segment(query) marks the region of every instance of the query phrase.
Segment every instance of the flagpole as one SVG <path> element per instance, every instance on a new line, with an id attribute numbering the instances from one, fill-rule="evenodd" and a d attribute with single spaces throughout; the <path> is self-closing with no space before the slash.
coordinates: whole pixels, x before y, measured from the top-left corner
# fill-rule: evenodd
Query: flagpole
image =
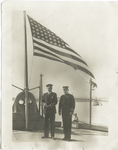
<path id="1" fill-rule="evenodd" d="M 41 113 L 42 117 L 43 115 L 43 107 L 43 105 L 41 110 L 41 107 L 42 97 L 43 93 L 43 89 L 42 80 L 43 74 L 40 74 L 40 80 L 39 85 L 40 83 L 39 87 L 40 85 L 39 94 L 39 116 L 40 114 Z M 42 112 L 40 112 L 41 111 L 42 111 Z"/>
<path id="2" fill-rule="evenodd" d="M 26 130 L 28 130 L 29 124 L 28 108 L 28 94 L 29 90 L 28 85 L 28 70 L 27 55 L 27 38 L 26 23 L 26 13 L 24 10 L 24 29 L 25 43 L 25 83 L 24 81 L 25 85 L 24 86 L 25 90 L 24 88 L 25 94 L 25 124 Z"/>
<path id="3" fill-rule="evenodd" d="M 90 79 L 90 115 L 89 124 L 91 127 L 92 114 L 92 79 Z"/>

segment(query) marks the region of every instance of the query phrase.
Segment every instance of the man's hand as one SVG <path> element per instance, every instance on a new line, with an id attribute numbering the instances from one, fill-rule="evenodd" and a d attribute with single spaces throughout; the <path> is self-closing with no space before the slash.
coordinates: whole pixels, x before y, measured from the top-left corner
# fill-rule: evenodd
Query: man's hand
<path id="1" fill-rule="evenodd" d="M 46 107 L 47 107 L 46 103 L 43 103 L 43 106 Z"/>

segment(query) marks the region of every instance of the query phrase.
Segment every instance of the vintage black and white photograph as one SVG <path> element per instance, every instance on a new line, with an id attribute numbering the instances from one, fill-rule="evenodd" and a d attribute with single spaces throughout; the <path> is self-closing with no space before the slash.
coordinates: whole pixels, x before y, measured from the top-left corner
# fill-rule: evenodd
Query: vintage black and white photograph
<path id="1" fill-rule="evenodd" d="M 109 116 L 110 112 L 109 105 L 110 83 L 109 76 L 112 71 L 111 66 L 111 51 L 118 49 L 117 40 L 114 36 L 118 30 L 117 26 L 118 20 L 115 20 L 113 10 L 112 4 L 103 3 L 81 2 L 34 2 L 36 7 L 30 5 L 30 9 L 15 9 L 11 11 L 11 66 L 12 64 L 11 72 L 12 82 L 11 80 L 12 95 L 11 104 L 11 111 L 12 115 L 11 120 L 11 138 L 13 143 L 42 143 L 43 145 L 42 149 L 79 149 L 84 150 L 91 149 L 98 150 L 98 147 L 110 150 L 115 149 L 114 145 L 109 149 Z M 118 68 L 114 68 L 114 73 L 117 77 Z M 33 145 L 38 149 L 40 149 L 39 144 Z"/>

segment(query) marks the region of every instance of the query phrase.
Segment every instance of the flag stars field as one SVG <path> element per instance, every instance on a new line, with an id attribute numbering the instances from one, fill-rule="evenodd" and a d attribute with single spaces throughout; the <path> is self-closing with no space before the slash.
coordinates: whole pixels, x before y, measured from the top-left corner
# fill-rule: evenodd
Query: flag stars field
<path id="1" fill-rule="evenodd" d="M 47 38 L 49 39 L 45 41 L 48 42 L 52 44 L 53 44 L 54 41 L 54 45 L 56 45 L 60 47 L 65 48 L 64 43 L 63 41 L 52 32 L 50 31 L 46 28 L 41 25 L 35 21 L 32 20 L 34 19 L 29 19 L 31 23 L 32 32 L 37 34 L 33 36 L 35 36 L 36 37 L 36 35 L 42 34 L 40 35 L 43 36 L 46 38 Z M 43 39 L 41 37 L 37 36 L 37 39 L 38 38 Z M 50 37 L 52 38 L 49 38 Z M 53 41 L 50 41 L 51 40 Z"/>

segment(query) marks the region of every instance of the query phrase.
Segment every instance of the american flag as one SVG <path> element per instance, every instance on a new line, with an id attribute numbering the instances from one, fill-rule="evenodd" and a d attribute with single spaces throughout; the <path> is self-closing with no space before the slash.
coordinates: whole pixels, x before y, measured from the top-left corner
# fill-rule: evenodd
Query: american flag
<path id="1" fill-rule="evenodd" d="M 68 44 L 54 33 L 39 23 L 28 15 L 27 14 L 30 25 L 32 35 L 33 43 L 34 55 L 37 56 L 46 58 L 51 60 L 60 62 L 68 65 L 72 67 L 79 72 L 82 76 L 86 74 L 88 76 L 94 78 L 94 76 L 89 69 L 87 64 L 78 53 L 73 50 Z"/>

